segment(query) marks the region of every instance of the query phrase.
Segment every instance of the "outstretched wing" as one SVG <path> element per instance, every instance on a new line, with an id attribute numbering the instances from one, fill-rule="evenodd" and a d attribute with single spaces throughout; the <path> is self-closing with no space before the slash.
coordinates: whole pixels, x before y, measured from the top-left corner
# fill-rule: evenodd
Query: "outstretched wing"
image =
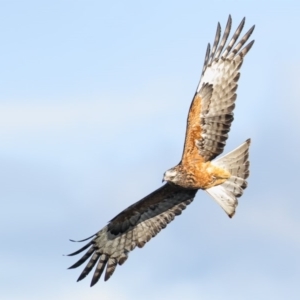
<path id="1" fill-rule="evenodd" d="M 187 128 L 182 161 L 194 159 L 199 159 L 199 154 L 203 161 L 210 161 L 218 155 L 223 152 L 233 118 L 233 111 L 235 106 L 236 92 L 240 75 L 239 70 L 243 62 L 245 56 L 251 48 L 254 42 L 252 41 L 243 47 L 254 30 L 254 26 L 241 38 L 239 42 L 235 45 L 244 26 L 245 18 L 243 19 L 226 48 L 225 47 L 230 31 L 232 21 L 230 15 L 222 38 L 220 42 L 221 28 L 218 22 L 217 30 L 214 43 L 211 52 L 209 43 L 206 53 L 202 75 L 189 111 L 187 123 Z"/>
<path id="2" fill-rule="evenodd" d="M 163 186 L 141 200 L 130 206 L 115 217 L 101 230 L 90 238 L 94 237 L 87 245 L 68 256 L 72 256 L 78 254 L 86 249 L 90 248 L 81 259 L 69 268 L 76 268 L 90 258 L 88 263 L 77 280 L 79 281 L 86 277 L 96 264 L 96 268 L 91 282 L 91 286 L 96 285 L 106 266 L 105 279 L 106 282 L 115 271 L 117 264 L 122 265 L 128 257 L 128 253 L 133 250 L 136 246 L 141 247 L 164 228 L 173 220 L 175 216 L 180 215 L 187 205 L 191 203 L 197 192 L 197 190 L 184 189 L 175 185 L 167 184 Z"/>

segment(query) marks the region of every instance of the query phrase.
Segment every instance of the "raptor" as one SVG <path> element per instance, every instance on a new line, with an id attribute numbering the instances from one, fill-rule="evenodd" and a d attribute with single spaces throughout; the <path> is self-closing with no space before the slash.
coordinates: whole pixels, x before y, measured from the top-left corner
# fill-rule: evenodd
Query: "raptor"
<path id="1" fill-rule="evenodd" d="M 85 246 L 69 256 L 77 255 L 87 249 L 86 254 L 69 268 L 76 268 L 89 260 L 77 281 L 84 279 L 95 266 L 95 270 L 91 282 L 91 286 L 95 285 L 104 272 L 106 282 L 114 272 L 118 264 L 121 265 L 127 260 L 129 252 L 137 247 L 141 247 L 164 228 L 192 202 L 198 190 L 205 190 L 224 210 L 231 218 L 234 214 L 238 203 L 237 198 L 241 196 L 247 185 L 246 179 L 249 175 L 249 162 L 248 157 L 250 138 L 234 150 L 222 157 L 217 157 L 223 152 L 233 119 L 233 112 L 237 95 L 238 81 L 240 77 L 240 69 L 246 55 L 255 41 L 247 42 L 255 27 L 253 25 L 242 38 L 239 38 L 245 23 L 245 17 L 241 22 L 228 43 L 227 42 L 230 33 L 232 21 L 231 16 L 229 16 L 224 33 L 221 39 L 221 27 L 219 22 L 212 49 L 208 43 L 202 74 L 188 113 L 186 133 L 183 153 L 180 162 L 174 167 L 166 171 L 163 177 L 164 185 L 139 201 L 133 204 L 118 214 L 103 228 L 92 236 L 79 242 L 90 240 Z"/>

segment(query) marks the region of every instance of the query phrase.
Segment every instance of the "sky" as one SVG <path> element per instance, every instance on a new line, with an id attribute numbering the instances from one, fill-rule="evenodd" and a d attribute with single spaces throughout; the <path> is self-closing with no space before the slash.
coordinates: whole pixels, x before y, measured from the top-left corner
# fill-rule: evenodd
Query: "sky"
<path id="1" fill-rule="evenodd" d="M 209 300 L 300 299 L 300 221 L 299 217 L 300 205 L 298 192 L 300 161 L 299 127 L 300 123 L 300 42 L 300 1 L 174 1 L 57 1 L 0 1 L 0 229 L 0 298 L 9 300 L 66 299 L 205 299 Z M 256 27 L 252 37 L 256 42 L 242 65 L 234 120 L 225 152 L 231 151 L 249 137 L 252 141 L 250 153 L 251 169 L 248 188 L 240 199 L 236 214 L 231 220 L 206 193 L 200 191 L 185 212 L 142 248 L 134 250 L 124 265 L 118 267 L 108 282 L 101 280 L 93 288 L 89 288 L 91 276 L 76 284 L 82 269 L 66 270 L 78 258 L 65 256 L 81 247 L 68 239 L 83 239 L 98 231 L 119 212 L 159 187 L 164 172 L 179 162 L 182 152 L 187 113 L 201 73 L 207 43 L 213 41 L 218 21 L 224 29 L 229 13 L 233 19 L 233 29 L 246 16 L 245 33 L 254 23 Z"/>

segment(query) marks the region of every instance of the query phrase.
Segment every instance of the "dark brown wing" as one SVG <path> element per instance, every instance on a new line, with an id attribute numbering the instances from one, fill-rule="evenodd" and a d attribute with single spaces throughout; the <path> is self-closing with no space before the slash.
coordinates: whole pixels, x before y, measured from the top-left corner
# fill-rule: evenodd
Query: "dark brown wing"
<path id="1" fill-rule="evenodd" d="M 90 248 L 83 257 L 69 268 L 76 268 L 90 258 L 90 260 L 77 280 L 79 281 L 86 277 L 96 264 L 96 268 L 91 282 L 91 286 L 96 285 L 106 266 L 105 281 L 108 280 L 115 270 L 117 264 L 122 265 L 128 257 L 128 253 L 133 250 L 136 246 L 141 247 L 164 228 L 178 215 L 192 202 L 198 190 L 190 190 L 181 188 L 167 183 L 163 186 L 141 200 L 130 206 L 115 217 L 101 230 L 96 234 L 90 238 L 94 237 L 89 243 L 79 250 L 69 255 L 70 256 L 78 254 L 86 249 Z"/>
<path id="2" fill-rule="evenodd" d="M 218 155 L 222 153 L 227 140 L 233 118 L 233 111 L 235 106 L 236 92 L 240 75 L 239 70 L 245 56 L 251 48 L 254 42 L 252 41 L 243 47 L 254 30 L 254 26 L 246 33 L 234 47 L 244 26 L 245 18 L 241 22 L 230 41 L 224 50 L 231 28 L 231 17 L 230 15 L 223 36 L 220 42 L 221 28 L 219 23 L 212 51 L 210 53 L 210 45 L 208 45 L 202 75 L 189 111 L 185 143 L 182 160 L 202 159 L 204 161 L 210 161 Z"/>

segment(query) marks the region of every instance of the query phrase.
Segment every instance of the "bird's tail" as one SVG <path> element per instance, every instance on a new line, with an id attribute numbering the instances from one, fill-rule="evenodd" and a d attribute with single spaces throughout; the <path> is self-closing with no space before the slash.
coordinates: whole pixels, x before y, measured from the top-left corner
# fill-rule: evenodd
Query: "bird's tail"
<path id="1" fill-rule="evenodd" d="M 213 197 L 216 202 L 223 208 L 230 218 L 235 214 L 235 209 L 238 203 L 237 198 L 243 194 L 243 190 L 247 187 L 247 182 L 246 180 L 249 175 L 249 162 L 248 158 L 249 154 L 250 138 L 237 148 L 226 155 L 220 158 L 213 161 L 212 164 L 222 168 L 230 172 L 231 177 L 222 184 L 213 187 L 206 190 L 209 195 Z"/>

